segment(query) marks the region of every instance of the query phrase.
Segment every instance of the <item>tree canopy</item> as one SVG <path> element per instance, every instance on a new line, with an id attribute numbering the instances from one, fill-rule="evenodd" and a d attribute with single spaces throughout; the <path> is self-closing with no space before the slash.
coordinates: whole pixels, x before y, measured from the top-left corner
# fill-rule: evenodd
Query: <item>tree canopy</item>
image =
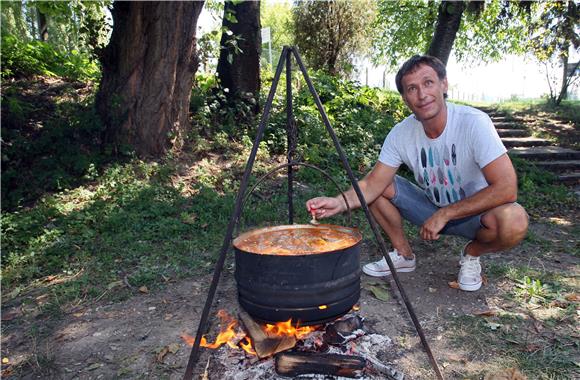
<path id="1" fill-rule="evenodd" d="M 298 47 L 311 68 L 325 71 L 334 75 L 347 75 L 351 73 L 354 67 L 353 63 L 356 56 L 366 55 L 369 44 L 371 25 L 374 15 L 374 5 L 373 1 L 363 0 L 355 2 L 346 0 L 339 0 L 323 1 L 308 0 L 297 2 L 293 8 L 294 30 L 295 43 Z"/>

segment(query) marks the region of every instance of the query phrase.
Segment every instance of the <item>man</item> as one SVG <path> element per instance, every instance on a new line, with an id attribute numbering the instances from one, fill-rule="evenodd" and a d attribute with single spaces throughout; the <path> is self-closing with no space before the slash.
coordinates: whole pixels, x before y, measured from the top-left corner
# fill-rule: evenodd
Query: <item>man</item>
<path id="1" fill-rule="evenodd" d="M 394 127 L 386 137 L 376 166 L 358 183 L 373 215 L 390 239 L 394 249 L 389 255 L 397 272 L 409 272 L 415 270 L 415 257 L 403 229 L 403 218 L 419 226 L 421 239 L 437 241 L 442 233 L 462 236 L 470 240 L 462 250 L 458 280 L 459 288 L 465 291 L 476 291 L 482 286 L 481 269 L 479 258 L 482 254 L 506 250 L 520 243 L 527 231 L 528 217 L 522 206 L 516 203 L 517 193 L 517 178 L 511 161 L 489 117 L 477 109 L 445 102 L 448 85 L 445 67 L 436 57 L 415 55 L 404 64 L 396 75 L 397 89 L 413 114 Z M 318 218 L 328 217 L 347 210 L 342 196 L 312 198 L 306 205 L 309 211 Z M 386 260 L 382 260 L 363 266 L 363 272 L 371 276 L 385 276 L 391 274 Z M 397 170 L 403 162 L 411 169 L 418 186 L 397 175 Z M 361 207 L 354 189 L 345 192 L 350 208 Z"/>

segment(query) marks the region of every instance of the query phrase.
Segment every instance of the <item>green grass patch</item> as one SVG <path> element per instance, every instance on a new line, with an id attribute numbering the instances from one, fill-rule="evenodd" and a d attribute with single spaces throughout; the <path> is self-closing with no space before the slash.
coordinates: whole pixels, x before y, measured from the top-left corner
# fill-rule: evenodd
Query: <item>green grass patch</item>
<path id="1" fill-rule="evenodd" d="M 487 368 L 518 368 L 530 378 L 539 379 L 573 378 L 577 373 L 576 354 L 579 343 L 578 337 L 573 334 L 574 326 L 570 321 L 568 310 L 562 310 L 559 314 L 547 321 L 541 322 L 526 316 L 505 313 L 495 317 L 462 316 L 453 320 L 451 335 L 453 343 L 469 349 L 473 359 L 484 358 Z M 557 328 L 551 328 L 555 323 L 559 324 Z"/>

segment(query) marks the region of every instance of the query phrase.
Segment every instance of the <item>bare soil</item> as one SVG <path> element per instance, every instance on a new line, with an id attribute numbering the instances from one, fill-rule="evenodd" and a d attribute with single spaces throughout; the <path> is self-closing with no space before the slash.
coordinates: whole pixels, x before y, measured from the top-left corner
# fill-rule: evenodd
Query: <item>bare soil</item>
<path id="1" fill-rule="evenodd" d="M 101 302 L 93 305 L 73 307 L 60 315 L 39 317 L 33 303 L 22 297 L 3 306 L 2 341 L 3 377 L 26 379 L 181 379 L 191 350 L 179 337 L 183 334 L 195 335 L 212 275 L 211 268 L 198 278 L 175 281 L 170 280 L 162 290 L 150 293 L 135 292 L 133 298 L 117 303 Z M 471 315 L 492 308 L 515 308 L 503 297 L 512 285 L 500 277 L 486 283 L 478 292 L 465 292 L 449 287 L 448 282 L 456 279 L 460 249 L 465 242 L 457 238 L 444 237 L 441 242 L 428 243 L 416 238 L 412 240 L 418 262 L 416 272 L 399 274 L 403 287 L 417 314 L 431 347 L 446 378 L 464 378 L 464 373 L 483 373 L 502 369 L 488 367 L 490 357 L 473 354 L 455 340 L 453 317 Z M 378 281 L 363 275 L 359 314 L 364 318 L 367 332 L 388 335 L 395 343 L 380 358 L 404 373 L 407 379 L 433 379 L 434 375 L 416 332 L 392 280 L 385 280 L 392 296 L 388 301 L 379 301 L 368 289 L 369 283 Z M 577 248 L 577 239 L 570 234 L 574 227 L 545 223 L 535 223 L 530 227 L 533 233 L 550 240 L 553 245 L 548 256 L 535 244 L 525 243 L 509 252 L 489 255 L 483 259 L 483 263 L 518 263 L 577 276 L 579 259 L 565 251 L 571 246 Z M 237 311 L 236 288 L 230 254 L 214 301 L 209 336 L 216 333 L 218 319 L 214 314 L 222 308 L 235 315 Z M 366 240 L 362 247 L 362 262 L 378 258 L 374 244 Z M 202 354 L 196 368 L 196 379 L 202 373 L 209 356 L 216 354 L 210 350 L 202 349 Z M 212 365 L 208 370 L 209 379 L 221 379 L 223 374 L 220 365 Z"/>

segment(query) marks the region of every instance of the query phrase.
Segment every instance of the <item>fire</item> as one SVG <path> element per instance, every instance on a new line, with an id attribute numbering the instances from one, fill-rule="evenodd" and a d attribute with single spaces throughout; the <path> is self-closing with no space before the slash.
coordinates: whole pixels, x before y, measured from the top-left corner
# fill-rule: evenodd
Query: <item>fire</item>
<path id="1" fill-rule="evenodd" d="M 200 346 L 212 349 L 216 349 L 225 344 L 234 349 L 242 348 L 249 353 L 255 355 L 255 353 L 251 347 L 251 343 L 239 327 L 238 321 L 235 319 L 224 310 L 219 310 L 217 314 L 220 320 L 221 329 L 214 343 L 208 343 L 207 338 L 203 335 L 200 342 Z M 181 336 L 187 345 L 194 346 L 195 338 L 185 334 Z"/>
<path id="2" fill-rule="evenodd" d="M 242 349 L 252 355 L 256 355 L 251 338 L 242 331 L 237 320 L 230 315 L 224 310 L 219 310 L 218 313 L 220 320 L 221 329 L 214 343 L 208 343 L 206 336 L 201 337 L 200 346 L 212 349 L 216 349 L 225 344 L 234 349 Z M 279 322 L 275 324 L 267 324 L 263 328 L 268 335 L 287 336 L 295 336 L 297 340 L 304 338 L 313 331 L 316 330 L 316 327 L 308 326 L 293 326 L 291 318 L 287 321 L 283 322 Z M 182 338 L 187 345 L 193 346 L 196 338 L 183 333 Z"/>
<path id="3" fill-rule="evenodd" d="M 267 324 L 265 329 L 267 333 L 275 335 L 284 336 L 294 336 L 298 339 L 301 339 L 305 337 L 317 328 L 310 326 L 305 326 L 299 327 L 298 324 L 295 328 L 292 324 L 292 318 L 287 321 L 283 322 L 279 322 L 275 324 Z"/>

